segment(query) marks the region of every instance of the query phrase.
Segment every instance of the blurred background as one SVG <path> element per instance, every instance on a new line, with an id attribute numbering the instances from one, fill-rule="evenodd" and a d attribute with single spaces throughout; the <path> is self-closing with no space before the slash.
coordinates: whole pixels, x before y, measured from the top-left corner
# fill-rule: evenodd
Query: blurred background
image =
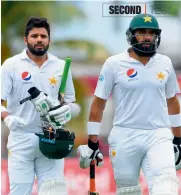
<path id="1" fill-rule="evenodd" d="M 28 19 L 32 16 L 44 17 L 48 18 L 51 28 L 51 43 L 49 51 L 63 60 L 68 56 L 72 56 L 72 65 L 71 65 L 76 93 L 77 102 L 81 105 L 82 109 L 80 116 L 72 120 L 67 126 L 76 133 L 76 138 L 74 150 L 67 159 L 67 167 L 65 171 L 69 182 L 69 194 L 76 194 L 76 188 L 88 185 L 87 172 L 78 169 L 71 170 L 72 163 L 77 166 L 76 151 L 77 146 L 81 144 L 87 143 L 87 139 L 86 124 L 89 113 L 89 111 L 100 70 L 105 60 L 109 57 L 125 50 L 128 46 L 126 39 L 125 33 L 132 17 L 103 17 L 102 14 L 103 1 L 45 1 L 46 2 L 38 1 L 1 1 L 1 64 L 3 64 L 4 60 L 12 56 L 21 52 L 25 48 L 23 40 L 25 26 Z M 162 30 L 162 37 L 161 44 L 159 48 L 160 53 L 165 54 L 171 58 L 181 87 L 181 57 L 180 53 L 181 37 L 181 1 L 138 1 L 148 3 L 152 5 L 156 13 L 161 12 L 169 13 L 169 16 L 157 16 L 158 21 Z M 110 97 L 106 105 L 103 118 L 100 139 L 100 148 L 104 155 L 108 157 L 108 152 L 107 137 L 111 129 L 113 116 L 112 107 L 112 101 Z M 7 171 L 7 151 L 6 147 L 9 131 L 1 121 L 1 141 L 2 175 L 2 194 L 6 195 L 8 190 Z M 107 158 L 104 169 L 98 174 L 98 179 L 105 181 L 104 175 L 108 174 L 107 184 L 112 187 L 105 188 L 105 184 L 98 189 L 106 195 L 112 195 L 115 189 L 110 163 Z M 147 195 L 147 189 L 145 181 L 141 177 L 143 193 Z M 82 174 L 80 177 L 75 179 L 75 176 L 78 176 L 77 172 Z M 178 94 L 179 99 L 181 104 L 181 96 Z M 37 193 L 36 186 L 33 194 Z M 78 184 L 73 180 L 79 180 Z"/>

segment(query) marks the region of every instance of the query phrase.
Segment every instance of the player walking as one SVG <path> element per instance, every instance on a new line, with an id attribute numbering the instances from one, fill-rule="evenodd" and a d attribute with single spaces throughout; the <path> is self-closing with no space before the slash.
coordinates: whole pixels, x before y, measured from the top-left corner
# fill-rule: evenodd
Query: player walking
<path id="1" fill-rule="evenodd" d="M 98 137 L 100 130 L 101 121 L 106 101 L 112 93 L 114 113 L 113 127 L 108 138 L 110 149 L 110 154 L 117 190 L 117 195 L 141 195 L 141 190 L 139 184 L 140 169 L 142 169 L 147 180 L 150 195 L 178 195 L 178 182 L 176 176 L 176 170 L 181 169 L 181 115 L 179 102 L 175 94 L 180 91 L 171 60 L 167 56 L 159 54 L 156 51 L 160 43 L 161 33 L 157 20 L 154 16 L 147 14 L 139 14 L 133 18 L 126 33 L 128 42 L 132 46 L 127 51 L 108 58 L 102 68 L 95 92 L 95 96 L 91 107 L 88 125 L 88 145 L 79 146 L 78 153 L 80 156 L 80 168 L 88 168 L 92 159 L 96 159 L 97 166 L 103 165 L 103 157 L 99 150 L 99 146 Z M 172 127 L 172 132 L 169 128 Z"/>
<path id="2" fill-rule="evenodd" d="M 38 18 L 32 17 L 27 23 L 25 32 L 24 42 L 28 47 L 21 53 L 6 60 L 3 65 L 1 71 L 1 80 L 2 86 L 1 99 L 1 103 L 7 100 L 7 108 L 1 105 L 1 116 L 7 126 L 10 130 L 10 134 L 8 138 L 8 143 L 7 147 L 9 151 L 8 166 L 8 171 L 10 183 L 10 195 L 31 195 L 35 173 L 37 177 L 40 195 L 54 195 L 58 194 L 65 195 L 67 194 L 66 185 L 64 178 L 64 159 L 49 159 L 42 154 L 39 148 L 39 138 L 34 134 L 37 133 L 42 132 L 41 126 L 41 121 L 45 120 L 52 124 L 55 129 L 57 129 L 68 122 L 73 117 L 77 116 L 80 110 L 77 104 L 74 103 L 75 99 L 75 93 L 70 70 L 68 75 L 65 92 L 64 105 L 60 107 L 58 100 L 58 92 L 65 63 L 64 61 L 47 52 L 49 47 L 50 39 L 50 28 L 49 24 L 45 18 Z M 29 96 L 28 91 L 31 92 L 35 87 L 41 91 L 38 97 L 34 98 L 32 101 L 28 101 L 24 104 L 20 104 L 21 100 Z M 51 107 L 53 110 L 49 111 Z"/>

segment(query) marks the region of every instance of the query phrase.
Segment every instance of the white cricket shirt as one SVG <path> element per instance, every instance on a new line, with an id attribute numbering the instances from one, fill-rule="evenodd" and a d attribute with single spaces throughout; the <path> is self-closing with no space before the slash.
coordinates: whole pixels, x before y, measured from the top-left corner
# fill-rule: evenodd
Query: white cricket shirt
<path id="1" fill-rule="evenodd" d="M 130 57 L 128 52 L 126 50 L 125 52 L 115 55 L 107 59 L 105 63 L 102 68 L 97 85 L 95 92 L 95 95 L 100 98 L 107 100 L 112 93 L 114 115 L 113 126 L 118 126 L 127 128 L 140 129 L 155 129 L 163 127 L 170 127 L 168 115 L 167 105 L 166 98 L 170 98 L 180 91 L 175 72 L 173 68 L 171 60 L 165 55 L 157 54 L 151 58 L 145 66 L 138 61 Z"/>
<path id="2" fill-rule="evenodd" d="M 1 68 L 1 100 L 7 100 L 7 106 L 8 112 L 12 115 L 19 116 L 23 118 L 27 124 L 23 129 L 29 132 L 40 132 L 40 127 L 41 125 L 39 113 L 36 110 L 32 102 L 28 101 L 23 104 L 19 104 L 21 100 L 29 96 L 28 90 L 32 87 L 37 87 L 41 91 L 45 93 L 55 99 L 58 99 L 58 92 L 65 63 L 65 61 L 59 59 L 52 54 L 48 53 L 48 58 L 43 65 L 39 68 L 28 56 L 25 49 L 23 52 L 6 60 Z M 65 93 L 65 97 L 64 102 L 75 102 L 75 93 L 72 79 L 71 70 L 69 73 L 66 85 Z"/>

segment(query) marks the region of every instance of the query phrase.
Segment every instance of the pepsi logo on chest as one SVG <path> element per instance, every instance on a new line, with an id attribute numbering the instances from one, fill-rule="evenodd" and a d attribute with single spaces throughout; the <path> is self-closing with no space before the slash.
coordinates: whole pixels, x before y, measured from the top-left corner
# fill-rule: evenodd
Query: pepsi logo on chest
<path id="1" fill-rule="evenodd" d="M 21 78 L 25 81 L 29 81 L 31 78 L 31 74 L 28 72 L 24 72 L 21 74 Z"/>
<path id="2" fill-rule="evenodd" d="M 132 69 L 128 69 L 126 73 L 127 77 L 129 77 L 128 82 L 133 81 L 139 80 L 138 79 L 137 75 L 138 77 L 138 73 L 136 69 L 130 68 Z"/>
<path id="3" fill-rule="evenodd" d="M 129 69 L 127 72 L 127 76 L 131 78 L 132 78 L 136 77 L 138 73 L 137 72 L 135 69 Z"/>

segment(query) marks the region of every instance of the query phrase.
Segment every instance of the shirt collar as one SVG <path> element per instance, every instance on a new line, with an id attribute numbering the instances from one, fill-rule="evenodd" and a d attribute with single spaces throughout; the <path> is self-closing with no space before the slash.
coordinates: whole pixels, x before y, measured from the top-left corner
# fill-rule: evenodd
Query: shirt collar
<path id="1" fill-rule="evenodd" d="M 130 57 L 128 49 L 124 51 L 124 61 L 136 63 L 142 63 L 137 60 L 131 57 Z M 157 55 L 157 52 L 154 56 L 150 57 L 150 61 L 149 59 L 148 63 L 154 60 Z"/>

